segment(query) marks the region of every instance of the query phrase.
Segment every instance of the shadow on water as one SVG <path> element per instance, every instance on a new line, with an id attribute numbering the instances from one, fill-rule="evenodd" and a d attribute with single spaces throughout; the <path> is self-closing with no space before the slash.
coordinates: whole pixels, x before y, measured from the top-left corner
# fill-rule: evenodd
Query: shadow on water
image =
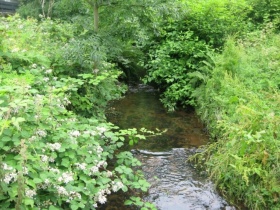
<path id="1" fill-rule="evenodd" d="M 205 177 L 201 177 L 194 169 L 192 165 L 186 162 L 187 158 L 196 152 L 196 148 L 207 143 L 208 138 L 204 131 L 203 125 L 191 108 L 183 110 L 179 110 L 173 113 L 167 113 L 159 99 L 159 93 L 149 86 L 140 85 L 136 87 L 130 87 L 130 90 L 124 98 L 113 102 L 108 109 L 108 120 L 123 129 L 130 128 L 140 128 L 144 127 L 149 130 L 161 129 L 159 130 L 169 129 L 163 135 L 149 138 L 140 142 L 135 147 L 126 146 L 125 150 L 130 150 L 134 151 L 134 155 L 142 162 L 142 169 L 146 178 L 151 184 L 148 194 L 143 197 L 146 201 L 154 203 L 159 210 L 217 210 L 221 209 L 231 210 L 235 208 L 228 205 L 226 201 L 216 192 L 212 183 Z M 109 200 L 108 204 L 102 208 L 107 210 L 112 209 L 120 210 L 127 209 L 135 209 L 137 208 L 125 207 L 120 204 L 125 198 L 120 195 L 113 195 Z"/>

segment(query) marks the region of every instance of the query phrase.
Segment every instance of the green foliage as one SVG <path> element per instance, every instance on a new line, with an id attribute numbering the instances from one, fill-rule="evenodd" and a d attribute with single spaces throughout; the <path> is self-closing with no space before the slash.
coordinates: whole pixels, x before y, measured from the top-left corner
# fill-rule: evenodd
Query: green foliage
<path id="1" fill-rule="evenodd" d="M 139 140 L 144 140 L 148 137 L 156 136 L 161 135 L 168 130 L 165 130 L 167 129 L 161 131 L 158 129 L 155 130 L 157 131 L 152 131 L 148 130 L 145 128 L 141 128 L 139 131 L 135 128 L 130 128 L 132 129 L 121 130 L 118 132 L 122 135 L 127 135 L 128 137 L 128 141 L 129 145 L 133 146 L 133 145 L 137 144 Z"/>
<path id="2" fill-rule="evenodd" d="M 249 30 L 248 23 L 245 22 L 246 16 L 249 11 L 249 6 L 244 0 L 236 1 L 226 1 L 208 0 L 206 1 L 182 1 L 182 6 L 184 13 L 180 18 L 174 18 L 170 17 L 166 20 L 162 22 L 163 26 L 160 31 L 160 34 L 151 45 L 149 53 L 150 58 L 147 62 L 148 74 L 144 82 L 151 82 L 156 83 L 163 91 L 161 102 L 171 111 L 175 109 L 177 105 L 196 105 L 192 95 L 195 89 L 205 82 L 213 67 L 209 54 L 215 49 L 222 47 L 227 36 L 232 34 L 243 35 Z"/>
<path id="3" fill-rule="evenodd" d="M 1 19 L 3 26 L 1 33 L 3 40 L 3 52 L 0 53 L 6 61 L 9 62 L 13 69 L 19 72 L 24 72 L 26 68 L 32 66 L 39 71 L 45 70 L 51 74 L 46 73 L 45 81 L 51 77 L 58 78 L 63 78 L 65 84 L 70 87 L 68 91 L 69 99 L 72 102 L 66 107 L 83 116 L 99 116 L 103 113 L 106 103 L 110 100 L 119 98 L 126 88 L 118 83 L 117 79 L 120 74 L 117 70 L 114 65 L 106 61 L 106 52 L 100 44 L 99 39 L 95 38 L 83 39 L 83 35 L 77 35 L 73 25 L 47 19 L 42 19 L 40 23 L 32 18 L 25 21 L 15 16 L 7 19 Z"/>
<path id="4" fill-rule="evenodd" d="M 141 164 L 128 152 L 124 153 L 129 156 L 129 161 L 124 161 L 121 153 L 115 156 L 115 150 L 120 148 L 123 144 L 124 138 L 121 134 L 112 132 L 113 126 L 107 123 L 101 123 L 95 119 L 79 118 L 64 107 L 68 102 L 65 93 L 67 89 L 60 88 L 62 81 L 57 81 L 50 85 L 44 81 L 44 75 L 36 74 L 32 69 L 23 74 L 2 73 L 0 77 L 2 86 L 0 98 L 1 104 L 1 166 L 2 170 L 1 181 L 1 206 L 9 210 L 18 204 L 26 209 L 48 208 L 51 204 L 55 207 L 66 209 L 93 209 L 98 202 L 101 204 L 106 202 L 106 195 L 111 191 L 125 190 L 129 187 L 147 191 L 148 183 L 129 167 Z M 118 165 L 113 168 L 107 169 L 108 161 L 116 157 Z M 39 84 L 40 89 L 36 88 Z"/>
<path id="5" fill-rule="evenodd" d="M 241 35 L 248 30 L 248 23 L 246 19 L 247 15 L 250 10 L 248 3 L 244 0 L 239 0 L 235 1 L 227 0 L 220 1 L 220 0 L 191 0 L 186 2 L 186 16 L 185 21 L 183 27 L 186 27 L 193 31 L 198 38 L 206 41 L 206 43 L 217 48 L 223 46 L 224 42 L 228 35 L 237 34 Z"/>
<path id="6" fill-rule="evenodd" d="M 212 178 L 215 180 L 222 193 L 238 201 L 242 201 L 251 209 L 279 209 L 280 190 L 279 163 L 279 159 L 280 155 L 279 150 L 280 146 L 279 142 L 279 114 L 280 96 L 279 92 L 280 72 L 279 73 L 280 61 L 279 52 L 280 48 L 279 35 L 275 34 L 271 31 L 271 24 L 266 29 L 249 34 L 246 39 L 235 41 L 233 38 L 229 39 L 222 54 L 214 56 L 215 66 L 212 76 L 207 80 L 206 84 L 195 91 L 195 95 L 198 103 L 197 111 L 208 126 L 210 132 L 218 141 L 206 147 L 203 153 L 199 155 L 201 159 L 206 159 L 206 165 Z"/>
<path id="7" fill-rule="evenodd" d="M 74 24 L 77 33 L 74 40 L 71 40 L 70 46 L 67 46 L 67 52 L 70 47 L 73 54 L 78 57 L 83 57 L 86 53 L 88 57 L 94 57 L 91 61 L 102 58 L 104 60 L 115 63 L 117 67 L 121 68 L 124 72 L 122 78 L 127 81 L 136 80 L 143 76 L 144 72 L 143 67 L 138 64 L 144 60 L 144 55 L 142 51 L 150 42 L 150 37 L 159 31 L 159 22 L 166 17 L 178 15 L 178 1 L 168 3 L 164 0 L 147 0 L 137 1 L 133 0 L 125 1 L 121 0 L 103 1 L 84 0 L 79 2 L 75 0 L 56 0 L 52 8 L 51 17 L 65 20 Z M 36 3 L 32 0 L 22 0 L 23 4 L 18 11 L 21 15 L 39 18 L 38 10 L 42 15 L 42 9 L 40 3 Z M 98 31 L 95 31 L 94 26 L 96 12 L 99 17 L 98 26 Z M 37 7 L 37 12 L 27 13 L 31 5 L 30 11 Z M 98 7 L 98 13 L 94 9 L 93 3 L 97 3 Z M 48 7 L 46 6 L 53 0 L 45 1 L 45 9 Z M 83 62 L 88 61 L 79 58 L 79 63 L 83 60 Z M 70 55 L 71 51 L 66 53 Z M 42 17 L 48 17 L 47 15 Z M 84 51 L 81 49 L 87 49 Z"/>
<path id="8" fill-rule="evenodd" d="M 0 207 L 6 209 L 94 209 L 106 202 L 108 194 L 121 190 L 125 192 L 132 189 L 147 191 L 149 186 L 140 171 L 133 170 L 133 166 L 139 166 L 140 162 L 129 152 L 116 153 L 124 143 L 126 137 L 129 133 L 134 140 L 146 138 L 135 130 L 132 134 L 128 131 L 117 132 L 118 128 L 99 117 L 86 118 L 76 114 L 72 111 L 86 110 L 92 113 L 98 110 L 101 114 L 106 100 L 118 97 L 120 93 L 120 89 L 116 83 L 119 73 L 115 71 L 113 65 L 104 61 L 100 61 L 99 71 L 92 72 L 88 65 L 83 65 L 84 62 L 75 64 L 75 68 L 82 70 L 75 73 L 73 64 L 68 62 L 63 53 L 65 45 L 69 45 L 73 30 L 70 25 L 52 21 L 48 19 L 39 23 L 33 19 L 23 20 L 16 17 L 0 18 L 0 33 L 1 40 L 0 61 L 0 81 L 1 85 L 0 92 L 0 180 Z M 82 58 L 90 62 L 90 58 L 86 53 Z M 93 91 L 85 94 L 81 91 Z M 90 106 L 94 111 L 88 110 Z M 112 164 L 115 159 L 116 165 Z M 65 69 L 69 69 L 68 73 Z"/>
<path id="9" fill-rule="evenodd" d="M 21 14 L 21 16 L 26 17 L 34 17 L 38 18 L 41 13 L 42 15 L 40 1 L 24 0 L 19 0 L 20 4 L 20 6 L 17 10 L 17 12 Z"/>
<path id="10" fill-rule="evenodd" d="M 249 19 L 250 17 L 254 23 L 258 25 L 266 24 L 270 22 L 273 22 L 276 26 L 279 31 L 280 27 L 280 2 L 277 0 L 265 0 L 267 1 L 259 0 L 247 0 L 248 4 L 250 5 L 251 9 L 250 13 L 248 15 Z"/>
<path id="11" fill-rule="evenodd" d="M 41 195 L 37 185 L 41 186 L 44 177 L 36 177 L 32 183 L 21 167 L 30 162 L 41 172 L 45 169 L 35 165 L 37 161 L 42 159 L 45 151 L 50 152 L 43 144 L 49 140 L 54 145 L 54 140 L 66 141 L 65 151 L 55 150 L 56 155 L 49 156 L 60 161 L 57 166 L 64 173 L 74 171 L 74 181 L 69 184 L 69 192 L 89 183 L 86 176 L 76 176 L 79 172 L 71 163 L 70 158 L 63 152 L 74 151 L 74 161 L 84 160 L 74 147 L 83 148 L 84 144 L 78 142 L 78 146 L 66 140 L 69 136 L 69 131 L 76 130 L 81 134 L 89 128 L 98 133 L 99 122 L 88 119 L 80 118 L 74 123 L 70 120 L 74 115 L 71 110 L 82 116 L 101 116 L 108 100 L 118 98 L 125 88 L 116 81 L 120 74 L 118 67 L 126 70 L 124 78 L 130 78 L 142 70 L 141 65 L 149 70 L 144 80 L 156 84 L 163 92 L 161 100 L 171 112 L 178 105 L 195 105 L 199 114 L 207 125 L 212 138 L 217 141 L 206 147 L 204 152 L 200 154 L 200 161 L 205 160 L 211 177 L 215 180 L 222 193 L 239 201 L 243 201 L 250 209 L 279 209 L 280 190 L 279 185 L 279 90 L 280 86 L 279 69 L 279 37 L 273 30 L 279 30 L 279 1 L 245 0 L 183 0 L 170 2 L 146 0 L 140 1 L 131 0 L 95 1 L 99 6 L 98 14 L 100 18 L 99 30 L 94 30 L 94 7 L 84 1 L 78 3 L 74 0 L 57 0 L 53 7 L 46 6 L 53 0 L 45 1 L 44 9 L 39 1 L 23 0 L 24 5 L 18 10 L 26 16 L 41 17 L 38 22 L 32 19 L 24 21 L 16 17 L 1 19 L 0 30 L 0 67 L 6 84 L 1 94 L 2 100 L 0 104 L 2 113 L 1 130 L 3 136 L 2 151 L 12 155 L 2 156 L 2 168 L 7 168 L 1 174 L 3 181 L 8 172 L 14 176 L 14 169 L 18 179 L 11 178 L 11 188 L 3 182 L 1 186 L 8 192 L 3 199 L 11 199 L 3 203 L 17 207 L 23 202 L 30 208 L 40 203 Z M 128 134 L 130 145 L 145 137 L 135 129 L 113 132 L 111 125 L 104 123 L 107 132 L 92 137 L 88 141 L 87 136 L 78 137 L 81 142 L 88 142 L 95 147 L 104 147 L 101 157 L 93 155 L 97 162 L 116 157 L 117 165 L 113 168 L 115 180 L 122 182 L 124 191 L 128 190 L 128 186 L 146 191 L 149 186 L 130 167 L 139 165 L 137 160 L 133 159 L 130 153 L 125 152 L 115 155 L 113 150 L 120 147 Z M 83 192 L 78 191 L 83 198 L 81 203 L 76 197 L 69 205 L 63 196 L 54 196 L 57 191 L 54 180 L 60 175 L 51 175 L 52 181 L 49 208 L 55 210 L 57 204 L 66 208 L 77 209 L 91 201 Z M 110 178 L 99 175 L 89 187 L 94 195 L 115 185 Z M 138 198 L 131 198 L 126 204 L 135 204 L 145 209 L 154 207 L 144 203 Z M 26 186 L 37 193 L 40 198 L 35 201 L 26 197 L 24 190 Z M 40 123 L 36 125 L 38 112 L 47 117 L 55 117 L 55 123 L 51 125 L 47 118 L 40 118 Z M 43 95 L 44 101 L 39 105 L 31 102 L 37 94 Z M 62 138 L 57 136 L 60 132 L 53 133 L 53 128 L 57 128 L 58 124 L 62 124 Z M 34 135 L 40 138 L 41 144 L 33 144 L 28 141 Z M 38 136 L 37 129 L 46 130 L 48 136 L 42 137 Z M 50 20 L 49 16 L 69 21 L 73 24 Z M 59 99 L 60 106 L 56 111 L 53 99 Z M 19 115 L 14 111 L 18 103 L 21 111 Z M 3 161 L 11 160 L 12 168 Z M 110 169 L 103 167 L 100 173 Z M 24 98 L 20 91 L 29 96 Z M 66 119 L 65 126 L 60 120 Z M 52 166 L 53 162 L 45 162 Z M 10 132 L 16 133 L 15 138 Z M 247 34 L 257 29 L 261 30 Z M 12 89 L 11 85 L 19 88 Z"/>
<path id="12" fill-rule="evenodd" d="M 174 110 L 178 102 L 182 105 L 194 105 L 192 94 L 193 90 L 198 86 L 199 86 L 203 77 L 197 70 L 202 66 L 200 62 L 205 58 L 207 50 L 207 46 L 204 41 L 199 41 L 192 31 L 178 32 L 176 26 L 175 28 L 170 25 L 164 30 L 166 30 L 158 46 L 158 43 L 151 49 L 150 56 L 151 60 L 147 63 L 147 68 L 149 68 L 149 72 L 144 82 L 153 82 L 160 86 L 164 91 L 163 96 L 161 100 L 163 103 L 170 111 Z"/>
<path id="13" fill-rule="evenodd" d="M 141 200 L 139 197 L 131 197 L 130 200 L 126 200 L 125 203 L 125 205 L 134 205 L 142 208 L 140 209 L 143 210 L 156 210 L 156 206 L 155 208 L 154 204 L 148 203 L 146 201 L 146 203 L 142 201 Z"/>

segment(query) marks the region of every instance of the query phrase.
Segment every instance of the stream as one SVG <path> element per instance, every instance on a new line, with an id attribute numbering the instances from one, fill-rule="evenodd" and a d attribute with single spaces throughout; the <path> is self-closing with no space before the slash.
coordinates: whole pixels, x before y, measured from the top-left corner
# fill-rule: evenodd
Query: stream
<path id="1" fill-rule="evenodd" d="M 133 152 L 134 156 L 140 160 L 142 164 L 141 168 L 144 173 L 145 177 L 151 186 L 147 194 L 143 195 L 143 199 L 156 205 L 159 210 L 235 210 L 235 207 L 230 206 L 225 199 L 222 198 L 215 189 L 214 184 L 209 181 L 206 176 L 197 172 L 192 164 L 186 161 L 189 156 L 196 153 L 197 147 L 206 144 L 208 140 L 203 124 L 196 115 L 193 109 L 189 108 L 171 113 L 167 113 L 159 99 L 159 93 L 151 87 L 143 85 L 139 85 L 134 87 L 130 87 L 128 92 L 124 98 L 120 100 L 112 102 L 110 105 L 107 117 L 109 121 L 123 129 L 130 128 L 144 128 L 155 131 L 157 129 L 164 130 L 168 130 L 160 136 L 150 137 L 147 140 L 141 141 L 136 145 L 130 147 L 127 143 L 125 150 L 129 150 Z M 113 195 L 104 208 L 105 210 L 113 209 L 117 210 L 134 209 L 120 205 L 124 199 L 122 195 Z"/>

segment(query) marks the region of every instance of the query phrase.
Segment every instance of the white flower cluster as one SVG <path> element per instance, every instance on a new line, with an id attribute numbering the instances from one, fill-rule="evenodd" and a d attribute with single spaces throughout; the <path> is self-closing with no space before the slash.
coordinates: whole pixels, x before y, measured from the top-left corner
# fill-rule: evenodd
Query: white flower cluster
<path id="1" fill-rule="evenodd" d="M 41 137 L 46 137 L 47 135 L 46 131 L 42 130 L 37 130 L 36 134 Z"/>
<path id="2" fill-rule="evenodd" d="M 100 154 L 103 152 L 103 149 L 99 144 L 96 149 L 96 151 L 99 155 Z"/>
<path id="3" fill-rule="evenodd" d="M 17 180 L 17 176 L 18 176 L 15 169 L 13 167 L 9 166 L 5 163 L 2 163 L 2 169 L 5 171 L 10 171 L 7 173 L 5 173 L 4 178 L 0 181 L 2 181 L 8 184 L 11 182 L 15 182 Z"/>
<path id="4" fill-rule="evenodd" d="M 75 118 L 71 118 L 67 120 L 70 122 L 76 122 L 78 120 Z"/>
<path id="5" fill-rule="evenodd" d="M 73 173 L 69 173 L 66 172 L 62 173 L 61 177 L 58 178 L 59 183 L 60 182 L 64 182 L 66 184 L 74 180 L 73 177 Z"/>
<path id="6" fill-rule="evenodd" d="M 53 157 L 49 157 L 49 162 L 53 163 L 54 161 L 55 163 L 55 159 Z"/>
<path id="7" fill-rule="evenodd" d="M 25 195 L 30 198 L 32 198 L 37 194 L 35 190 L 27 189 L 25 191 Z"/>
<path id="8" fill-rule="evenodd" d="M 48 77 L 44 77 L 43 80 L 44 82 L 48 82 L 50 79 Z"/>
<path id="9" fill-rule="evenodd" d="M 70 191 L 69 194 L 69 201 L 74 200 L 72 199 L 79 198 L 77 199 L 81 200 L 81 194 L 77 192 L 73 191 Z"/>
<path id="10" fill-rule="evenodd" d="M 64 97 L 63 102 L 64 105 L 68 105 L 71 104 L 71 103 L 68 98 Z"/>
<path id="11" fill-rule="evenodd" d="M 37 185 L 38 189 L 44 189 L 44 190 L 48 188 L 50 186 L 51 186 L 50 180 L 49 179 L 45 179 L 45 181 L 44 182 Z"/>
<path id="12" fill-rule="evenodd" d="M 2 166 L 3 170 L 13 170 L 13 167 L 9 166 L 5 163 L 2 163 Z"/>
<path id="13" fill-rule="evenodd" d="M 84 134 L 88 134 L 92 136 L 95 136 L 96 134 L 96 132 L 94 131 L 87 131 L 89 130 L 85 131 L 84 130 Z"/>
<path id="14" fill-rule="evenodd" d="M 107 129 L 104 127 L 96 127 L 96 130 L 98 130 L 100 135 L 104 133 Z"/>
<path id="15" fill-rule="evenodd" d="M 103 160 L 101 161 L 97 164 L 97 168 L 98 166 L 99 168 L 103 166 L 105 169 L 107 166 L 108 165 L 106 161 Z"/>
<path id="16" fill-rule="evenodd" d="M 43 102 L 43 100 L 44 96 L 39 94 L 36 94 L 35 97 L 35 102 L 34 100 L 35 105 L 40 106 Z"/>
<path id="17" fill-rule="evenodd" d="M 68 197 L 67 203 L 68 202 L 69 202 L 74 199 L 76 198 L 80 200 L 81 198 L 81 194 L 77 192 L 73 191 L 68 192 L 65 187 L 61 186 L 55 186 L 56 190 L 57 188 L 57 193 L 62 196 Z"/>
<path id="18" fill-rule="evenodd" d="M 28 140 L 31 142 L 35 141 L 37 137 L 35 136 L 31 136 Z"/>
<path id="19" fill-rule="evenodd" d="M 100 169 L 96 166 L 92 166 L 90 169 L 89 175 L 91 176 L 92 175 L 98 172 L 99 170 Z"/>
<path id="20" fill-rule="evenodd" d="M 115 182 L 113 180 L 112 185 L 112 191 L 115 192 L 116 192 L 120 189 L 124 187 L 123 183 L 119 181 Z"/>
<path id="21" fill-rule="evenodd" d="M 106 196 L 105 192 L 106 194 L 106 190 L 102 189 L 104 190 L 101 190 L 97 193 L 95 197 L 95 201 L 100 203 L 101 204 L 102 204 L 106 203 L 107 199 Z"/>
<path id="22" fill-rule="evenodd" d="M 8 184 L 11 182 L 15 182 L 17 179 L 17 174 L 15 170 L 14 170 L 10 173 L 6 173 L 3 180 L 1 180 Z"/>
<path id="23" fill-rule="evenodd" d="M 48 162 L 49 161 L 49 157 L 45 155 L 41 155 L 41 161 L 44 162 Z"/>
<path id="24" fill-rule="evenodd" d="M 96 154 L 98 158 L 102 158 L 101 157 L 103 150 L 103 148 L 99 145 L 98 145 L 95 150 L 96 151 L 95 155 Z M 89 151 L 90 154 L 92 154 L 92 151 Z M 104 162 L 100 163 L 99 164 L 99 165 L 103 163 Z"/>
<path id="25" fill-rule="evenodd" d="M 46 155 L 41 155 L 41 161 L 44 162 L 53 162 L 51 163 L 55 162 L 55 159 L 53 157 L 49 157 Z"/>
<path id="26" fill-rule="evenodd" d="M 64 196 L 68 196 L 68 193 L 66 189 L 64 188 L 66 187 L 60 186 L 55 186 L 55 187 L 57 190 L 58 194 Z"/>
<path id="27" fill-rule="evenodd" d="M 114 174 L 110 171 L 107 171 L 106 174 L 107 177 L 112 177 L 113 175 Z"/>
<path id="28" fill-rule="evenodd" d="M 28 171 L 29 172 L 27 167 L 23 166 L 22 168 L 22 172 L 24 175 L 28 175 Z"/>
<path id="29" fill-rule="evenodd" d="M 57 174 L 60 173 L 59 169 L 55 168 L 53 168 L 49 167 L 49 169 L 48 167 L 49 171 Z"/>
<path id="30" fill-rule="evenodd" d="M 52 69 L 49 69 L 45 71 L 45 74 L 51 74 L 52 73 Z"/>
<path id="31" fill-rule="evenodd" d="M 76 138 L 80 136 L 82 134 L 77 130 L 73 130 L 75 131 L 72 131 L 69 133 L 71 137 L 72 137 Z"/>
<path id="32" fill-rule="evenodd" d="M 53 152 L 53 151 L 58 150 L 61 148 L 61 144 L 60 143 L 56 143 L 50 144 L 52 143 L 47 143 L 48 148 Z"/>
<path id="33" fill-rule="evenodd" d="M 90 176 L 95 174 L 95 173 L 99 172 L 99 168 L 103 166 L 105 169 L 107 165 L 108 165 L 106 161 L 102 160 L 103 161 L 98 162 L 96 165 L 91 167 L 90 170 L 89 174 Z"/>
<path id="34" fill-rule="evenodd" d="M 75 165 L 76 165 L 78 169 L 83 170 L 85 170 L 87 165 L 86 163 L 75 163 Z"/>
<path id="35" fill-rule="evenodd" d="M 53 204 L 49 198 L 48 200 L 44 201 L 43 200 L 40 206 L 44 209 L 48 209 L 49 207 L 49 206 L 53 205 Z"/>

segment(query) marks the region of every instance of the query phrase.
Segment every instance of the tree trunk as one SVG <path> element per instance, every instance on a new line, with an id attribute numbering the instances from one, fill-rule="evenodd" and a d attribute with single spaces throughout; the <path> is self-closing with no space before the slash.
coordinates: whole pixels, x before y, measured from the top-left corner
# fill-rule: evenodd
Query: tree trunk
<path id="1" fill-rule="evenodd" d="M 97 0 L 94 0 L 94 6 L 93 4 L 94 8 L 94 30 L 97 34 L 98 30 L 99 20 L 98 8 L 98 4 Z"/>

